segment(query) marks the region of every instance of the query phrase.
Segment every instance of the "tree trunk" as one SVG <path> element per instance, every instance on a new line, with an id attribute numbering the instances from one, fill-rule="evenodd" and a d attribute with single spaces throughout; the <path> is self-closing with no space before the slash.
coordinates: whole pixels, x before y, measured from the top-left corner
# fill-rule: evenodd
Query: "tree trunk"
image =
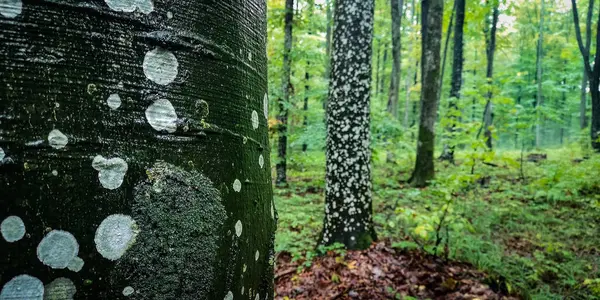
<path id="1" fill-rule="evenodd" d="M 375 88 L 376 96 L 379 92 L 380 76 L 381 48 L 381 43 L 379 42 L 378 41 L 376 49 L 377 55 L 376 61 L 375 76 Z"/>
<path id="2" fill-rule="evenodd" d="M 421 109 L 416 162 L 415 168 L 411 179 L 411 183 L 418 187 L 426 186 L 430 180 L 433 180 L 435 175 L 434 162 L 435 128 L 435 122 L 437 118 L 438 101 L 440 92 L 439 81 L 441 69 L 440 61 L 443 9 L 443 0 L 422 0 L 422 37 L 421 80 L 422 84 L 421 101 Z"/>
<path id="3" fill-rule="evenodd" d="M 592 120 L 590 128 L 590 132 L 592 148 L 597 152 L 600 152 L 600 143 L 599 139 L 600 129 L 600 93 L 599 89 L 600 79 L 600 13 L 598 17 L 596 39 L 596 49 L 593 67 L 590 63 L 590 46 L 583 44 L 579 23 L 579 19 L 576 0 L 571 0 L 577 42 L 583 58 L 584 65 L 590 85 L 592 104 Z M 586 30 L 589 32 L 591 37 L 591 30 Z M 593 7 L 591 7 L 590 11 L 593 11 Z M 588 18 L 590 18 L 588 13 Z"/>
<path id="4" fill-rule="evenodd" d="M 409 128 L 409 115 L 410 97 L 411 93 L 410 89 L 411 85 L 410 86 L 411 81 L 412 71 L 411 65 L 409 64 L 406 78 L 405 82 L 406 88 L 404 115 L 404 119 L 403 124 L 405 129 Z M 411 7 L 411 16 L 410 20 L 411 24 L 410 28 L 415 28 L 413 27 L 416 17 L 416 7 L 415 0 L 412 0 Z M 413 45 L 414 41 L 410 39 L 409 44 L 408 56 L 412 55 L 413 49 Z M 415 72 L 416 74 L 416 69 Z"/>
<path id="5" fill-rule="evenodd" d="M 374 0 L 347 0 L 336 2 L 335 6 L 332 67 L 332 75 L 329 92 L 327 127 L 326 174 L 326 202 L 324 224 L 320 244 L 329 245 L 337 242 L 342 243 L 350 249 L 366 249 L 376 237 L 372 219 L 371 184 L 370 117 L 370 104 L 372 43 L 374 4 Z"/>
<path id="6" fill-rule="evenodd" d="M 0 53 L 6 54 L 0 62 L 0 85 L 4 87 L 0 104 L 0 189 L 3 196 L 0 248 L 0 299 L 126 299 L 225 299 L 242 298 L 243 291 L 253 299 L 273 299 L 273 242 L 275 225 L 270 178 L 267 120 L 261 117 L 267 90 L 266 27 L 265 1 L 249 0 L 245 3 L 229 1 L 217 5 L 209 1 L 155 2 L 75 1 L 16 1 L 0 5 Z"/>
<path id="7" fill-rule="evenodd" d="M 290 78 L 291 80 L 291 60 L 292 36 L 294 9 L 294 0 L 286 0 L 286 8 L 284 26 L 284 30 L 285 34 L 284 39 L 283 69 L 282 88 L 283 99 L 279 100 L 278 130 L 278 161 L 276 167 L 277 178 L 276 179 L 276 184 L 280 186 L 287 184 L 287 151 L 288 119 L 289 110 L 287 108 L 288 103 L 290 103 L 290 97 L 292 88 Z"/>
<path id="8" fill-rule="evenodd" d="M 441 68 L 441 73 L 439 82 L 440 90 L 444 89 L 443 88 L 443 86 L 446 64 L 448 51 L 449 43 L 453 26 L 453 22 L 456 9 L 457 2 L 455 1 L 452 9 L 450 18 L 449 23 L 447 29 L 445 42 L 442 59 Z M 441 91 L 440 93 L 439 92 L 441 98 Z M 440 101 L 439 99 L 438 102 Z"/>
<path id="9" fill-rule="evenodd" d="M 588 76 L 585 66 L 583 70 L 583 75 L 581 87 L 580 114 L 580 128 L 583 129 L 587 128 L 588 124 L 587 109 L 587 98 Z M 585 48 L 589 50 L 591 46 L 591 42 L 592 34 L 591 32 L 592 28 L 592 22 L 593 14 L 594 0 L 589 0 L 589 2 L 586 20 L 586 35 Z"/>
<path id="10" fill-rule="evenodd" d="M 401 30 L 402 16 L 403 0 L 390 0 L 392 20 L 392 45 L 393 67 L 391 77 L 389 95 L 387 108 L 388 112 L 395 118 L 398 118 L 398 102 L 400 86 L 401 68 Z"/>
<path id="11" fill-rule="evenodd" d="M 492 1 L 491 24 L 486 25 L 486 48 L 487 68 L 486 77 L 488 82 L 489 88 L 487 95 L 487 102 L 484 111 L 484 122 L 483 122 L 485 129 L 484 134 L 487 147 L 491 150 L 493 146 L 493 140 L 491 128 L 493 121 L 493 105 L 492 101 L 493 95 L 492 89 L 493 83 L 494 57 L 496 46 L 496 34 L 499 15 L 499 0 L 487 0 L 486 2 L 489 6 L 489 1 Z M 489 17 L 486 20 L 488 24 L 490 22 Z"/>
<path id="12" fill-rule="evenodd" d="M 537 43 L 536 62 L 536 75 L 537 87 L 536 110 L 536 130 L 535 134 L 536 142 L 536 148 L 541 148 L 542 134 L 542 116 L 543 96 L 542 75 L 543 45 L 543 29 L 544 23 L 545 5 L 545 1 L 541 0 L 540 16 L 539 29 L 539 38 Z"/>
<path id="13" fill-rule="evenodd" d="M 385 42 L 383 45 L 384 51 L 383 60 L 381 65 L 380 80 L 379 86 L 379 90 L 377 93 L 377 95 L 385 93 L 384 92 L 384 87 L 386 79 L 385 72 L 387 64 L 388 56 L 388 46 Z"/>
<path id="14" fill-rule="evenodd" d="M 326 6 L 326 23 L 327 21 L 326 28 L 326 68 L 324 74 L 325 74 L 325 78 L 328 82 L 330 78 L 331 66 L 331 36 L 333 16 L 332 17 L 331 2 L 334 0 L 325 0 Z M 324 97 L 323 106 L 324 111 L 326 111 L 327 103 L 327 99 L 328 98 Z M 324 118 L 326 121 L 326 112 Z"/>
<path id="15" fill-rule="evenodd" d="M 303 127 L 306 132 L 308 125 L 308 120 L 307 116 L 308 112 L 308 103 L 309 99 L 308 95 L 310 91 L 310 83 L 309 85 L 310 77 L 310 73 L 309 71 L 311 63 L 308 57 L 307 60 L 305 74 L 305 94 L 303 106 L 303 110 L 304 114 L 303 119 Z M 308 10 L 308 22 L 310 23 L 312 19 L 313 15 L 314 4 L 314 0 L 307 0 Z M 302 145 L 302 152 L 306 152 L 308 148 L 308 144 L 306 144 L 306 138 Z M 312 33 L 309 29 L 308 36 L 312 35 Z"/>
<path id="16" fill-rule="evenodd" d="M 451 77 L 451 87 L 448 104 L 451 123 L 448 129 L 450 134 L 449 134 L 452 139 L 452 134 L 455 130 L 456 124 L 458 121 L 456 117 L 458 108 L 457 103 L 460 98 L 460 93 L 462 86 L 462 76 L 464 61 L 464 26 L 466 6 L 466 0 L 455 0 L 456 18 L 456 23 L 454 27 L 453 56 L 453 67 Z M 455 145 L 445 144 L 441 158 L 454 164 Z"/>

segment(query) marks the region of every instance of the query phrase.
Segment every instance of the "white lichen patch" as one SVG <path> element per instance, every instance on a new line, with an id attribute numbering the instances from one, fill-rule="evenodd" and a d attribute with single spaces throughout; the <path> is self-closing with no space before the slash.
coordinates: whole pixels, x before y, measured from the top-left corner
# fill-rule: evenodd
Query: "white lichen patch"
<path id="1" fill-rule="evenodd" d="M 132 295 L 135 291 L 134 287 L 128 286 L 123 289 L 122 294 L 127 297 L 128 296 Z"/>
<path id="2" fill-rule="evenodd" d="M 274 220 L 275 218 L 275 213 L 274 204 L 275 203 L 271 202 L 270 213 L 271 211 L 271 216 Z"/>
<path id="3" fill-rule="evenodd" d="M 92 167 L 99 172 L 98 175 L 99 180 L 102 186 L 107 189 L 112 190 L 119 188 L 122 184 L 124 180 L 124 177 L 128 169 L 128 165 L 126 161 L 120 158 L 115 158 L 107 159 L 100 155 L 93 158 Z"/>
<path id="4" fill-rule="evenodd" d="M 157 47 L 157 48 L 147 52 L 144 58 L 143 65 L 143 71 L 146 77 L 152 81 L 160 85 L 167 85 L 173 82 L 178 73 L 178 63 L 177 59 L 173 53 L 165 49 Z"/>
<path id="5" fill-rule="evenodd" d="M 260 255 L 259 250 L 256 250 L 255 257 L 255 261 L 258 261 Z"/>
<path id="6" fill-rule="evenodd" d="M 52 170 L 51 174 L 54 176 L 58 176 L 58 171 L 56 170 Z"/>
<path id="7" fill-rule="evenodd" d="M 37 257 L 43 264 L 54 269 L 65 269 L 73 259 L 77 256 L 79 248 L 79 244 L 73 235 L 68 232 L 60 230 L 53 230 L 46 235 L 39 244 L 37 248 Z"/>
<path id="8" fill-rule="evenodd" d="M 258 292 L 255 297 L 255 300 L 260 300 L 260 297 Z"/>
<path id="9" fill-rule="evenodd" d="M 173 17 L 173 13 L 169 11 L 166 13 L 166 15 L 168 19 L 172 19 Z"/>
<path id="10" fill-rule="evenodd" d="M 160 131 L 165 131 L 169 133 L 174 133 L 177 129 L 177 121 L 178 117 L 172 104 L 169 100 L 163 99 L 157 100 L 151 105 L 146 109 L 145 114 L 148 122 L 155 130 Z"/>
<path id="11" fill-rule="evenodd" d="M 55 149 L 61 149 L 65 147 L 68 143 L 68 137 L 65 135 L 60 131 L 56 129 L 54 129 L 49 133 L 48 137 L 48 141 L 51 147 Z"/>
<path id="12" fill-rule="evenodd" d="M 239 179 L 235 179 L 234 183 L 233 184 L 233 188 L 235 192 L 240 192 L 242 187 L 241 181 Z"/>
<path id="13" fill-rule="evenodd" d="M 0 147 L 0 162 L 4 159 L 5 155 L 6 155 L 4 150 L 2 150 L 4 149 Z"/>
<path id="14" fill-rule="evenodd" d="M 105 2 L 109 7 L 111 9 L 115 11 L 124 12 L 132 12 L 136 10 L 136 8 L 141 12 L 145 14 L 151 13 L 154 9 L 152 0 L 105 0 Z"/>
<path id="15" fill-rule="evenodd" d="M 116 260 L 122 257 L 135 241 L 136 236 L 139 233 L 137 224 L 130 216 L 119 214 L 109 216 L 103 220 L 97 229 L 94 240 L 97 251 L 105 258 L 112 260 Z"/>
<path id="16" fill-rule="evenodd" d="M 121 106 L 122 102 L 120 97 L 118 94 L 114 93 L 115 94 L 111 94 L 107 99 L 107 104 L 111 109 L 115 110 L 119 108 Z"/>
<path id="17" fill-rule="evenodd" d="M 56 279 L 49 284 L 45 286 L 45 290 L 43 300 L 72 300 L 76 292 L 76 288 L 73 282 L 67 278 L 61 277 Z"/>
<path id="18" fill-rule="evenodd" d="M 20 217 L 16 216 L 10 216 L 3 220 L 3 221 L 0 225 L 0 232 L 2 236 L 7 242 L 12 243 L 20 240 L 25 236 L 26 230 L 24 223 Z"/>
<path id="19" fill-rule="evenodd" d="M 228 292 L 224 298 L 224 300 L 232 300 L 234 299 L 233 294 L 231 291 L 228 291 Z"/>
<path id="20" fill-rule="evenodd" d="M 263 100 L 263 107 L 265 119 L 268 119 L 268 115 L 269 111 L 268 110 L 268 98 L 267 94 L 265 94 Z"/>
<path id="21" fill-rule="evenodd" d="M 243 273 L 245 273 L 247 269 L 247 265 L 245 264 L 244 264 L 242 269 Z"/>
<path id="22" fill-rule="evenodd" d="M 0 14 L 5 17 L 8 18 L 13 18 L 21 14 L 23 3 L 22 5 L 22 0 L 0 0 Z"/>
<path id="23" fill-rule="evenodd" d="M 259 125 L 259 121 L 258 114 L 255 110 L 253 110 L 251 116 L 251 121 L 253 129 L 258 129 Z"/>
<path id="24" fill-rule="evenodd" d="M 4 285 L 0 293 L 0 300 L 14 300 L 18 299 L 37 300 L 42 300 L 44 293 L 44 287 L 42 282 L 38 279 L 32 276 L 24 274 L 25 275 L 19 275 L 13 278 Z"/>
<path id="25" fill-rule="evenodd" d="M 76 257 L 67 265 L 67 269 L 71 270 L 69 271 L 77 272 L 81 271 L 85 263 L 80 257 Z"/>
<path id="26" fill-rule="evenodd" d="M 237 237 L 240 237 L 242 233 L 242 224 L 240 220 L 238 220 L 235 225 L 235 232 Z"/>
<path id="27" fill-rule="evenodd" d="M 260 168 L 263 168 L 264 166 L 264 158 L 262 154 L 260 154 L 259 157 L 258 161 Z"/>

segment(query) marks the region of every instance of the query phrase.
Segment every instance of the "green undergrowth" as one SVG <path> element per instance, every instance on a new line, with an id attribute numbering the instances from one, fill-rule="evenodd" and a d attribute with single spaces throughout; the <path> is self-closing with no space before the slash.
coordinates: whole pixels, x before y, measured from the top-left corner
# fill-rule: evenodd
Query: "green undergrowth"
<path id="1" fill-rule="evenodd" d="M 458 166 L 437 162 L 437 180 L 426 189 L 415 189 L 401 182 L 409 177 L 415 158 L 398 156 L 390 161 L 382 154 L 375 157 L 373 170 L 375 223 L 380 238 L 391 240 L 394 247 L 424 251 L 442 258 L 468 262 L 489 274 L 485 281 L 494 288 L 528 299 L 600 299 L 600 156 L 594 155 L 582 161 L 573 160 L 584 157 L 579 152 L 563 149 L 548 150 L 548 159 L 537 163 L 524 161 L 522 169 L 520 163 L 521 152 L 508 152 L 496 153 L 492 162 L 494 166 L 476 163 L 474 168 L 470 157 L 457 155 Z M 290 164 L 288 188 L 275 188 L 275 200 L 280 218 L 276 239 L 276 250 L 290 252 L 295 259 L 309 260 L 317 254 L 316 245 L 324 216 L 324 156 L 320 151 L 295 155 Z"/>

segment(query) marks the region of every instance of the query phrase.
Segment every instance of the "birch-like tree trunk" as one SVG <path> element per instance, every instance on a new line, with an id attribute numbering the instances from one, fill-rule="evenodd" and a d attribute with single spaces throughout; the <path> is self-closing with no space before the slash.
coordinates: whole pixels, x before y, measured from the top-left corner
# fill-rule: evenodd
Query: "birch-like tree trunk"
<path id="1" fill-rule="evenodd" d="M 287 146 L 288 124 L 288 117 L 289 111 L 287 107 L 290 102 L 290 96 L 292 91 L 291 80 L 291 62 L 292 36 L 294 11 L 294 0 L 286 0 L 286 10 L 284 18 L 284 48 L 283 59 L 282 98 L 278 104 L 279 108 L 278 119 L 278 160 L 276 166 L 276 185 L 287 185 Z"/>
<path id="2" fill-rule="evenodd" d="M 326 197 L 324 226 L 320 243 L 327 245 L 339 242 L 351 249 L 367 248 L 376 237 L 372 219 L 372 199 L 370 133 L 370 105 L 372 40 L 374 8 L 374 0 L 339 0 L 335 3 L 332 68 L 327 115 L 326 168 Z"/>
<path id="3" fill-rule="evenodd" d="M 417 150 L 416 164 L 410 182 L 417 187 L 425 186 L 435 177 L 434 160 L 435 132 L 435 124 L 437 117 L 438 104 L 440 91 L 439 82 L 441 70 L 441 59 L 440 55 L 442 30 L 443 8 L 443 0 L 423 0 L 421 9 L 422 21 L 422 41 L 421 76 L 422 80 L 421 103 L 421 109 Z"/>
<path id="4" fill-rule="evenodd" d="M 499 0 L 486 0 L 486 5 L 488 5 L 491 13 L 486 18 L 486 25 L 485 29 L 486 41 L 486 51 L 487 65 L 486 78 L 489 86 L 487 94 L 487 100 L 484 112 L 483 120 L 484 134 L 487 147 L 491 150 L 493 146 L 493 140 L 491 128 L 493 124 L 493 92 L 492 90 L 493 82 L 494 60 L 496 48 L 496 35 L 499 16 Z"/>
<path id="5" fill-rule="evenodd" d="M 0 2 L 0 192 L 2 196 L 0 212 L 0 299 L 242 299 L 273 299 L 273 244 L 275 224 L 272 198 L 267 127 L 266 7 L 264 1 L 117 1 L 12 1 Z"/>

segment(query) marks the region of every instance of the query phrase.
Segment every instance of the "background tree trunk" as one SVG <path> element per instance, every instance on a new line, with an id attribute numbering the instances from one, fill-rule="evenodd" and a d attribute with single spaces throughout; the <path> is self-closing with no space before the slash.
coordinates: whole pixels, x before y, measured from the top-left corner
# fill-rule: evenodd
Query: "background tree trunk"
<path id="1" fill-rule="evenodd" d="M 460 94 L 462 86 L 462 76 L 464 61 L 464 26 L 466 6 L 466 0 L 455 0 L 456 18 L 456 22 L 454 26 L 453 57 L 453 63 L 452 68 L 450 98 L 448 102 L 449 111 L 451 123 L 449 127 L 450 137 L 451 138 L 456 126 L 458 119 L 456 116 L 458 109 L 457 103 L 461 96 Z M 454 154 L 455 146 L 446 144 L 441 158 L 454 163 Z"/>
<path id="2" fill-rule="evenodd" d="M 0 14 L 0 54 L 0 85 L 4 87 L 0 104 L 0 147 L 3 153 L 0 165 L 0 190 L 3 194 L 0 221 L 10 216 L 10 228 L 1 228 L 11 242 L 0 239 L 0 284 L 2 295 L 16 299 L 36 299 L 61 297 L 61 283 L 77 299 L 141 299 L 239 299 L 244 288 L 251 299 L 273 299 L 273 245 L 275 224 L 271 187 L 267 122 L 262 113 L 267 92 L 266 27 L 265 1 L 249 0 L 247 2 L 177 1 L 132 2 L 132 6 L 114 5 L 112 1 L 26 1 L 11 18 Z M 5 284 L 19 275 L 16 285 Z"/>
<path id="3" fill-rule="evenodd" d="M 332 13 L 331 6 L 333 0 L 325 0 L 326 6 L 326 20 L 327 24 L 326 25 L 326 53 L 327 59 L 325 72 L 324 72 L 327 82 L 330 78 L 331 66 L 331 39 L 332 39 L 331 35 L 333 18 Z M 326 110 L 327 104 L 327 97 L 324 97 L 323 105 L 323 109 Z M 325 114 L 325 120 L 326 118 L 326 112 Z"/>
<path id="4" fill-rule="evenodd" d="M 435 122 L 437 118 L 438 103 L 440 90 L 439 83 L 440 71 L 440 58 L 443 11 L 443 0 L 422 0 L 422 55 L 421 62 L 422 77 L 421 107 L 416 164 L 411 180 L 412 184 L 418 187 L 426 186 L 435 176 L 434 161 L 435 131 Z"/>
<path id="5" fill-rule="evenodd" d="M 398 102 L 400 86 L 401 68 L 401 28 L 402 22 L 403 0 L 390 0 L 392 20 L 392 45 L 393 67 L 391 77 L 389 95 L 387 109 L 390 114 L 395 118 L 398 118 Z"/>
<path id="6" fill-rule="evenodd" d="M 308 110 L 308 105 L 309 99 L 308 95 L 310 91 L 310 71 L 309 73 L 311 63 L 309 58 L 307 58 L 306 68 L 305 73 L 305 93 L 303 105 L 303 110 L 304 114 L 303 119 L 303 128 L 307 131 L 308 123 L 308 116 L 307 118 Z M 314 0 L 307 0 L 308 10 L 308 22 L 310 23 L 312 19 L 313 15 L 314 4 Z M 306 141 L 304 141 L 302 145 L 302 152 L 306 152 L 308 148 Z M 313 34 L 309 30 L 308 34 L 309 36 Z"/>
<path id="7" fill-rule="evenodd" d="M 499 15 L 499 0 L 486 0 L 486 4 L 491 5 L 491 21 L 489 15 L 486 19 L 488 24 L 486 27 L 486 48 L 487 68 L 486 77 L 488 82 L 489 88 L 487 95 L 487 102 L 484 111 L 484 134 L 487 147 L 491 150 L 493 146 L 493 139 L 491 129 L 493 122 L 493 101 L 492 103 L 493 93 L 492 91 L 493 83 L 494 60 L 496 47 L 496 38 L 497 26 Z"/>
<path id="8" fill-rule="evenodd" d="M 405 82 L 406 88 L 404 115 L 403 126 L 404 124 L 405 129 L 409 128 L 410 103 L 411 89 L 410 91 L 411 84 L 412 68 L 409 62 L 408 67 L 407 74 Z M 409 28 L 413 29 L 416 17 L 416 7 L 415 0 L 412 0 L 411 5 L 411 13 L 410 24 Z M 412 55 L 413 49 L 413 45 L 414 41 L 410 39 L 409 44 L 408 56 Z M 417 73 L 416 69 L 414 73 Z"/>
<path id="9" fill-rule="evenodd" d="M 291 58 L 293 21 L 294 11 L 294 0 L 286 0 L 286 8 L 284 24 L 285 37 L 284 38 L 283 71 L 282 88 L 283 99 L 279 100 L 278 129 L 278 161 L 276 167 L 276 171 L 277 175 L 276 182 L 277 185 L 283 185 L 287 184 L 287 151 L 288 117 L 289 111 L 287 107 L 290 102 L 290 97 L 292 88 L 290 78 L 291 80 Z"/>
<path id="10" fill-rule="evenodd" d="M 386 80 L 386 76 L 385 72 L 387 64 L 388 56 L 388 44 L 384 42 L 383 47 L 383 60 L 381 66 L 379 89 L 379 91 L 375 93 L 377 93 L 377 95 L 385 93 L 384 92 L 384 88 Z"/>
<path id="11" fill-rule="evenodd" d="M 541 0 L 540 12 L 539 31 L 539 36 L 537 44 L 536 61 L 536 75 L 537 87 L 536 110 L 536 130 L 535 134 L 536 142 L 536 148 L 541 148 L 542 134 L 542 126 L 543 118 L 542 114 L 543 98 L 542 74 L 543 74 L 542 66 L 543 54 L 543 43 L 544 37 L 543 33 L 545 8 L 545 1 Z"/>
<path id="12" fill-rule="evenodd" d="M 329 245 L 340 241 L 350 249 L 367 248 L 376 237 L 372 220 L 371 184 L 370 117 L 369 107 L 372 72 L 371 68 L 374 4 L 373 0 L 348 0 L 336 2 L 335 8 L 332 65 L 332 75 L 329 92 L 327 127 L 326 174 L 326 202 L 324 224 L 320 244 Z"/>
<path id="13" fill-rule="evenodd" d="M 583 76 L 581 86 L 580 114 L 580 128 L 583 129 L 587 128 L 588 124 L 587 109 L 587 98 L 588 76 L 585 66 L 583 69 Z M 585 48 L 590 49 L 591 45 L 592 31 L 592 24 L 593 14 L 594 0 L 589 0 L 589 2 L 586 20 L 586 35 Z"/>

